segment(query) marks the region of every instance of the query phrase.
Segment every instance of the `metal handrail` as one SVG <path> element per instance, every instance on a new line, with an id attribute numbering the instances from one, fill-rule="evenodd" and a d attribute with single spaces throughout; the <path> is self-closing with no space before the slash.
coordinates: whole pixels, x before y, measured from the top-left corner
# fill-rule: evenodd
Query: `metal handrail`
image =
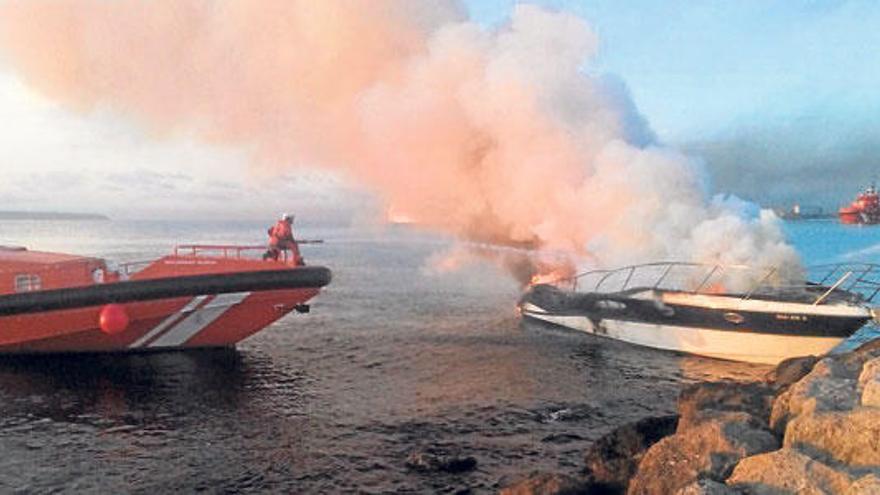
<path id="1" fill-rule="evenodd" d="M 198 256 L 202 253 L 208 251 L 214 251 L 222 253 L 224 258 L 230 257 L 230 253 L 234 254 L 236 258 L 240 259 L 243 252 L 250 251 L 266 251 L 267 245 L 235 245 L 213 244 L 183 244 L 174 246 L 173 253 L 176 256 Z M 304 239 L 295 241 L 298 245 L 309 244 L 323 244 L 325 241 L 318 239 Z M 181 253 L 181 251 L 189 251 L 189 253 Z"/>
<path id="2" fill-rule="evenodd" d="M 716 274 L 739 270 L 767 270 L 749 289 L 742 294 L 742 299 L 748 299 L 767 289 L 782 290 L 800 290 L 814 295 L 817 287 L 825 287 L 828 280 L 835 280 L 827 294 L 820 296 L 814 304 L 820 304 L 835 291 L 843 291 L 855 293 L 865 301 L 870 303 L 880 292 L 880 264 L 866 263 L 840 263 L 810 266 L 805 269 L 805 273 L 821 270 L 825 272 L 818 283 L 811 283 L 807 277 L 804 284 L 768 284 L 779 271 L 777 267 L 755 267 L 739 264 L 730 265 L 674 261 L 663 261 L 640 264 L 629 265 L 614 269 L 601 269 L 586 271 L 570 277 L 559 279 L 555 282 L 563 284 L 570 283 L 575 291 L 579 285 L 583 286 L 584 280 L 589 277 L 599 277 L 592 287 L 592 291 L 601 292 L 615 276 L 625 277 L 618 291 L 627 290 L 638 271 L 646 272 L 652 267 L 666 267 L 656 279 L 651 287 L 656 290 L 669 276 L 674 267 L 705 268 L 707 272 L 691 292 L 700 293 Z M 852 275 L 856 275 L 849 284 L 843 285 Z"/>
<path id="3" fill-rule="evenodd" d="M 716 270 L 720 268 L 749 269 L 754 269 L 745 265 L 725 265 L 691 262 L 668 261 L 629 265 L 614 269 L 604 269 L 592 270 L 578 274 L 572 277 L 561 278 L 557 282 L 575 282 L 590 276 L 603 275 L 594 286 L 594 290 L 599 290 L 606 281 L 616 274 L 625 273 L 629 273 L 623 287 L 619 290 L 625 290 L 631 280 L 636 270 L 644 269 L 650 267 L 666 267 L 666 269 L 654 284 L 654 288 L 657 288 L 668 275 L 674 266 L 681 266 L 695 268 L 704 268 Z"/>
<path id="4" fill-rule="evenodd" d="M 701 282 L 692 292 L 696 294 L 700 292 L 700 291 L 708 282 L 711 278 L 719 269 L 719 265 L 715 265 L 704 278 Z"/>
<path id="5" fill-rule="evenodd" d="M 212 251 L 222 252 L 224 258 L 229 258 L 229 252 L 235 253 L 235 258 L 241 258 L 242 252 L 246 251 L 265 250 L 266 245 L 248 245 L 194 244 L 187 244 L 183 245 L 176 245 L 172 251 L 175 256 L 187 255 L 192 256 L 199 256 L 201 252 Z M 182 254 L 181 251 L 189 251 L 189 254 Z"/>
<path id="6" fill-rule="evenodd" d="M 770 269 L 764 277 L 752 287 L 752 289 L 747 292 L 743 298 L 745 300 L 749 300 L 753 294 L 778 271 L 776 267 Z"/>
<path id="7" fill-rule="evenodd" d="M 814 301 L 812 305 L 818 305 L 828 297 L 835 290 L 845 282 L 847 278 L 853 274 L 853 272 L 849 271 L 836 282 L 825 292 Z"/>
<path id="8" fill-rule="evenodd" d="M 661 277 L 655 283 L 653 287 L 653 289 L 655 289 L 659 287 L 659 286 L 662 282 L 668 275 L 671 271 L 673 266 L 675 266 L 673 264 L 669 264 Z"/>

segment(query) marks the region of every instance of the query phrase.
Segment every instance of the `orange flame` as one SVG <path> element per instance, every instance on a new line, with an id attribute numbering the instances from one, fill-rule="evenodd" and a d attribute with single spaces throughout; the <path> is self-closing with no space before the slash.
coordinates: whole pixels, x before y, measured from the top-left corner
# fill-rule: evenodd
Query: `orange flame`
<path id="1" fill-rule="evenodd" d="M 547 284 L 553 284 L 564 280 L 569 279 L 573 276 L 573 271 L 571 267 L 565 266 L 567 267 L 551 267 L 547 270 L 544 266 L 545 270 L 540 271 L 532 276 L 529 282 L 529 285 Z"/>

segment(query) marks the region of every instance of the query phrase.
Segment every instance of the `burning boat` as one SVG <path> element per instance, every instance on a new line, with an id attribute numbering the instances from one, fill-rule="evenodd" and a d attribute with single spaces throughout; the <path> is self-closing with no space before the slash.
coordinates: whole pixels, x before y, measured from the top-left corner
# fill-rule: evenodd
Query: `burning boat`
<path id="1" fill-rule="evenodd" d="M 873 183 L 867 188 L 858 194 L 855 200 L 848 206 L 841 207 L 837 213 L 842 224 L 869 224 L 871 225 L 880 223 L 880 195 Z"/>
<path id="2" fill-rule="evenodd" d="M 307 304 L 332 277 L 329 269 L 317 266 L 302 266 L 298 260 L 286 257 L 266 261 L 259 258 L 265 246 L 189 245 L 176 247 L 171 254 L 152 261 L 124 264 L 112 271 L 103 259 L 56 253 L 32 251 L 19 247 L 0 247 L 0 353 L 94 352 L 211 347 L 228 347 L 257 332 L 292 311 L 308 312 Z"/>
<path id="3" fill-rule="evenodd" d="M 871 302 L 880 290 L 880 265 L 862 264 L 838 264 L 811 269 L 812 281 L 794 285 L 781 283 L 776 269 L 757 270 L 746 267 L 715 266 L 689 263 L 666 262 L 630 266 L 614 270 L 592 271 L 550 284 L 533 284 L 520 300 L 519 309 L 523 317 L 547 322 L 580 331 L 644 346 L 730 360 L 774 364 L 791 357 L 826 353 L 875 317 Z"/>

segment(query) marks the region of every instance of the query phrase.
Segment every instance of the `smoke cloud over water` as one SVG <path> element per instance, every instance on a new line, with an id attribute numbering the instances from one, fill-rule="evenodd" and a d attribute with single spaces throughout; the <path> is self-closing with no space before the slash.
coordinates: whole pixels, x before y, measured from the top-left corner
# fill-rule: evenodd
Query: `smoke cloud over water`
<path id="1" fill-rule="evenodd" d="M 624 85 L 612 77 L 593 75 L 588 68 L 599 44 L 595 33 L 581 17 L 528 5 L 516 6 L 508 24 L 490 33 L 468 21 L 457 3 L 396 0 L 218 2 L 203 0 L 145 2 L 90 0 L 42 2 L 0 0 L 0 61 L 15 68 L 27 84 L 78 112 L 109 108 L 134 119 L 158 137 L 187 133 L 211 142 L 251 149 L 255 168 L 262 173 L 289 169 L 304 163 L 338 170 L 381 194 L 389 208 L 424 226 L 472 241 L 561 253 L 564 260 L 516 267 L 525 280 L 532 272 L 581 263 L 607 265 L 663 259 L 768 265 L 794 265 L 798 261 L 771 214 L 750 212 L 740 203 L 711 199 L 699 165 L 681 153 L 660 146 L 634 107 Z"/>

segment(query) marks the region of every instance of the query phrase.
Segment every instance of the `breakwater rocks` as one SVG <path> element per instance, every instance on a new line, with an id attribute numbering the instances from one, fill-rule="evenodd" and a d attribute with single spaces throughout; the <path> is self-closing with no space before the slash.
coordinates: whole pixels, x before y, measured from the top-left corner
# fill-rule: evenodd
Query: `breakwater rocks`
<path id="1" fill-rule="evenodd" d="M 505 494 L 584 494 L 615 493 L 632 495 L 765 494 L 880 494 L 880 339 L 851 352 L 819 358 L 811 356 L 786 360 L 769 373 L 763 383 L 703 383 L 686 387 L 680 395 L 677 416 L 649 418 L 618 428 L 595 443 L 586 455 L 584 471 L 570 475 L 536 473 L 500 491 Z"/>

